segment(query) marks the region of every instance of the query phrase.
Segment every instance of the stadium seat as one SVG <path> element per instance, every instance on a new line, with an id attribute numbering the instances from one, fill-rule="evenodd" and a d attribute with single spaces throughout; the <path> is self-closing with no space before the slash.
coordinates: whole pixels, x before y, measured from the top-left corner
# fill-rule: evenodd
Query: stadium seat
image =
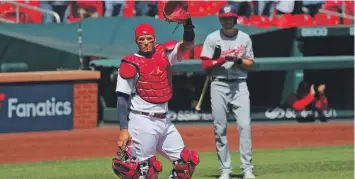
<path id="1" fill-rule="evenodd" d="M 290 14 L 285 14 L 283 15 L 278 18 L 274 18 L 272 22 L 273 22 L 273 24 L 280 28 L 287 28 L 294 27 L 295 25 L 293 21 L 293 16 Z"/>
<path id="2" fill-rule="evenodd" d="M 315 20 L 317 25 L 324 26 L 330 26 L 339 25 L 339 19 L 340 21 L 339 17 L 332 15 L 321 13 L 317 13 L 315 16 Z"/>
<path id="3" fill-rule="evenodd" d="M 171 40 L 169 41 L 168 41 L 162 44 L 165 50 L 169 52 L 173 51 L 173 50 L 178 42 L 175 40 Z"/>
<path id="4" fill-rule="evenodd" d="M 324 5 L 323 3 L 322 8 L 332 11 L 335 11 L 336 12 L 339 5 L 341 5 L 341 1 L 327 0 L 325 0 Z"/>
<path id="5" fill-rule="evenodd" d="M 163 13 L 164 2 L 163 1 L 159 1 L 158 4 L 158 19 L 165 20 Z"/>
<path id="6" fill-rule="evenodd" d="M 296 14 L 291 18 L 294 20 L 292 20 L 295 25 L 300 26 L 315 26 L 316 24 L 315 20 L 314 19 L 311 15 L 307 14 Z"/>
<path id="7" fill-rule="evenodd" d="M 346 14 L 353 15 L 354 17 L 354 9 L 355 7 L 354 8 L 354 4 L 355 6 L 354 1 L 345 1 L 346 5 Z"/>
<path id="8" fill-rule="evenodd" d="M 193 59 L 200 59 L 201 51 L 202 53 L 202 47 L 204 46 L 200 45 L 196 45 L 194 48 L 193 55 Z"/>
<path id="9" fill-rule="evenodd" d="M 39 11 L 26 8 L 22 7 L 19 7 L 19 11 L 21 12 L 21 23 L 42 23 L 42 13 Z M 5 2 L 1 2 L 0 5 L 0 14 L 2 14 L 6 13 L 6 17 L 9 21 L 10 20 L 13 18 L 13 14 L 11 13 L 15 13 L 15 21 L 16 19 L 16 9 L 14 5 Z M 16 2 L 25 4 L 30 5 L 34 7 L 40 7 L 40 1 L 23 1 L 17 0 Z M 23 13 L 26 14 L 24 17 Z"/>
<path id="10" fill-rule="evenodd" d="M 211 15 L 211 4 L 213 4 L 209 1 L 204 1 L 206 2 L 201 2 L 200 5 L 203 10 L 202 9 L 203 16 L 207 16 Z"/>
<path id="11" fill-rule="evenodd" d="M 210 7 L 209 14 L 212 15 L 218 15 L 219 11 L 219 9 L 223 6 L 227 4 L 227 1 L 211 1 L 210 3 Z"/>
<path id="12" fill-rule="evenodd" d="M 202 17 L 207 15 L 205 14 L 207 14 L 209 13 L 205 11 L 206 9 L 204 7 L 204 2 L 198 1 L 188 1 L 188 10 L 192 18 L 193 17 Z"/>
<path id="13" fill-rule="evenodd" d="M 9 10 L 2 13 L 2 17 L 5 19 L 12 21 L 16 23 L 17 19 L 16 14 L 16 10 L 12 10 L 14 9 L 10 10 Z M 19 23 L 29 23 L 29 17 L 26 12 L 20 11 L 19 16 Z"/>
<path id="14" fill-rule="evenodd" d="M 249 25 L 259 27 L 265 27 L 263 28 L 271 27 L 272 25 L 272 24 L 268 17 L 266 16 L 251 15 L 249 18 Z"/>
<path id="15" fill-rule="evenodd" d="M 237 20 L 237 24 L 244 25 L 248 25 L 249 23 L 249 21 L 247 17 L 243 16 L 238 16 Z"/>
<path id="16" fill-rule="evenodd" d="M 322 7 L 323 8 L 330 11 L 338 12 L 339 9 L 340 11 L 345 4 L 345 13 L 350 15 L 354 15 L 354 1 L 348 0 L 341 1 L 337 0 L 326 0 Z"/>
<path id="17" fill-rule="evenodd" d="M 0 2 L 0 14 L 1 14 L 6 11 L 8 11 L 14 8 L 13 7 L 11 4 L 9 4 L 4 2 Z"/>
<path id="18" fill-rule="evenodd" d="M 27 12 L 29 17 L 30 17 L 30 23 L 32 23 L 41 24 L 43 20 L 42 16 L 42 12 L 40 11 L 28 9 L 27 8 L 23 10 Z M 40 3 L 42 2 L 38 1 L 30 1 L 29 0 L 28 5 L 30 5 L 34 7 L 40 8 Z"/>
<path id="19" fill-rule="evenodd" d="M 354 20 L 353 20 L 349 18 L 344 18 L 343 24 L 346 25 L 353 25 L 354 24 Z"/>
<path id="20" fill-rule="evenodd" d="M 192 50 L 185 52 L 183 59 L 184 60 L 190 60 L 191 58 L 191 52 Z"/>
<path id="21" fill-rule="evenodd" d="M 135 1 L 126 0 L 124 5 L 123 12 L 123 16 L 128 17 L 130 17 L 135 16 L 136 12 L 135 14 Z"/>
<path id="22" fill-rule="evenodd" d="M 345 12 L 346 14 L 354 17 L 354 1 L 345 1 L 345 5 L 346 9 Z M 343 24 L 347 25 L 351 25 L 354 24 L 354 20 L 353 20 L 349 18 L 344 18 Z"/>
<path id="23" fill-rule="evenodd" d="M 326 0 L 322 7 L 324 9 L 335 12 L 340 13 L 342 13 L 342 8 L 345 7 L 345 14 L 349 15 L 354 16 L 354 1 L 342 1 Z M 330 17 L 325 18 L 326 15 L 322 14 L 323 15 L 318 15 L 320 16 L 318 20 L 322 22 L 319 23 L 326 25 L 331 25 L 331 26 L 340 24 L 341 23 L 340 18 L 336 16 Z M 348 25 L 354 24 L 354 21 L 348 18 L 344 18 L 343 24 Z"/>
<path id="24" fill-rule="evenodd" d="M 22 12 L 26 13 L 29 19 L 28 18 L 28 23 L 42 23 L 42 12 L 40 11 L 34 10 L 27 8 L 21 7 L 19 8 Z M 29 5 L 33 7 L 41 8 L 40 7 L 40 1 L 31 1 L 17 0 L 18 3 L 21 3 Z"/>

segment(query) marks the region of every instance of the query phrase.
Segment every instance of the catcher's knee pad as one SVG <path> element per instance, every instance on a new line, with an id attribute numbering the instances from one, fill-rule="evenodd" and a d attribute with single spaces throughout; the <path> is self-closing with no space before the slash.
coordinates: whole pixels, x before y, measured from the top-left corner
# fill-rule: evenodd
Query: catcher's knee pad
<path id="1" fill-rule="evenodd" d="M 141 162 L 140 163 L 139 165 L 140 175 L 147 179 L 157 179 L 159 174 L 162 170 L 162 166 L 161 162 L 157 160 L 155 156 L 152 157 L 145 161 Z"/>
<path id="2" fill-rule="evenodd" d="M 200 161 L 199 156 L 196 152 L 192 151 L 191 151 L 185 147 L 182 151 L 180 155 L 181 157 L 182 158 L 178 160 L 173 162 L 174 167 L 173 165 L 172 178 L 175 179 L 191 179 L 196 167 L 199 163 Z"/>

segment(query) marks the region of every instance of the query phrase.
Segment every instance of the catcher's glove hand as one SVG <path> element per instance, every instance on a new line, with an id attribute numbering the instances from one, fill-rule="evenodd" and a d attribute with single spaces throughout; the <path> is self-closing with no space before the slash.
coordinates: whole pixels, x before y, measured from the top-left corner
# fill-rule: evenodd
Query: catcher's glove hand
<path id="1" fill-rule="evenodd" d="M 163 10 L 163 14 L 165 18 L 166 21 L 171 22 L 178 22 L 176 23 L 181 24 L 185 25 L 187 21 L 190 17 L 190 15 L 188 11 L 188 5 L 187 1 L 171 1 L 169 0 L 165 2 Z"/>

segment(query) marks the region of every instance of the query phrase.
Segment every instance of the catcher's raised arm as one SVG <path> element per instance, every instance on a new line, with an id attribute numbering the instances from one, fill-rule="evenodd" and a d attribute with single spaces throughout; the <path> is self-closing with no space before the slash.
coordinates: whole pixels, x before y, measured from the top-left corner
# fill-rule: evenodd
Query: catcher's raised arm
<path id="1" fill-rule="evenodd" d="M 167 1 L 165 3 L 163 12 L 165 17 L 167 21 L 171 22 L 175 22 L 179 24 L 183 24 L 184 30 L 183 35 L 183 39 L 178 45 L 177 53 L 177 57 L 178 59 L 182 59 L 186 51 L 192 49 L 194 46 L 194 41 L 195 35 L 194 30 L 195 26 L 192 23 L 192 21 L 190 15 L 188 11 L 188 6 L 187 2 L 183 1 Z"/>

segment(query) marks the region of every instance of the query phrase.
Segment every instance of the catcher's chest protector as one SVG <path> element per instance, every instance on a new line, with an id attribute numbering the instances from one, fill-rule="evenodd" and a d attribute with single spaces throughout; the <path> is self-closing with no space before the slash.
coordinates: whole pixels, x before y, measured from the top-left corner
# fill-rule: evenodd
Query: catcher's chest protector
<path id="1" fill-rule="evenodd" d="M 170 63 L 162 45 L 158 43 L 155 47 L 156 50 L 152 58 L 139 57 L 134 55 L 130 55 L 123 58 L 126 62 L 133 63 L 138 69 L 139 77 L 136 86 L 136 91 L 139 96 L 144 100 L 150 103 L 155 103 L 155 104 L 168 102 L 172 97 L 172 75 Z"/>

